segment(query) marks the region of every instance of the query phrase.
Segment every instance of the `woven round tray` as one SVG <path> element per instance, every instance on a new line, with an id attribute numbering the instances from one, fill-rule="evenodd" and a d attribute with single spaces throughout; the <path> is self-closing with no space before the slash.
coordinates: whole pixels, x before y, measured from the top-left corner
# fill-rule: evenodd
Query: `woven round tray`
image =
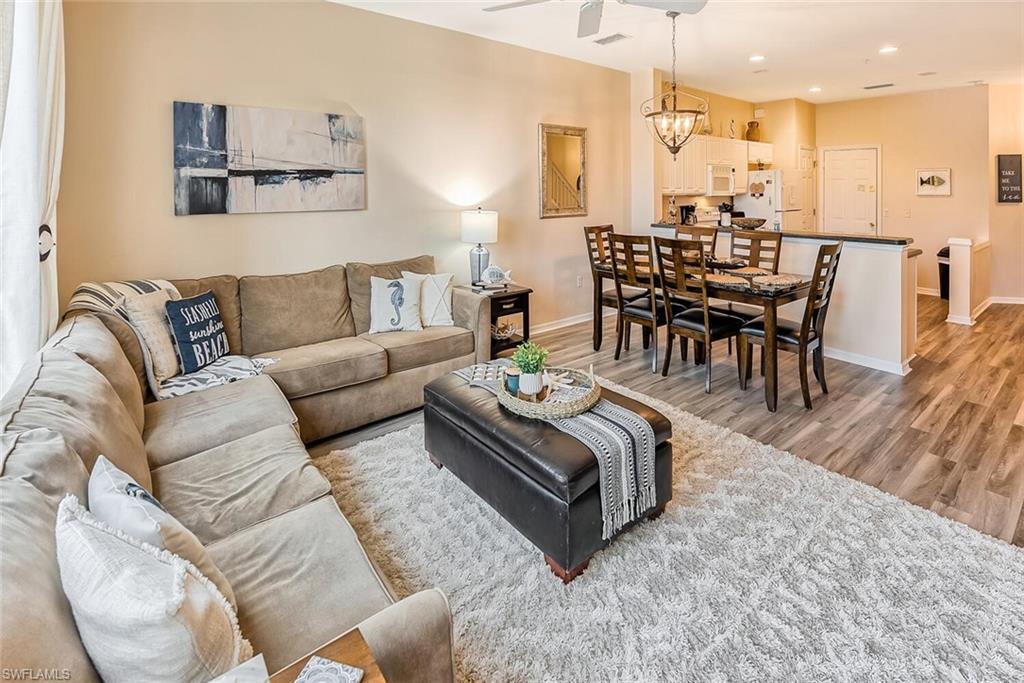
<path id="1" fill-rule="evenodd" d="M 498 388 L 497 395 L 498 402 L 510 411 L 525 417 L 537 419 L 563 418 L 578 415 L 592 408 L 600 400 L 601 388 L 590 375 L 578 370 L 567 368 L 547 368 L 547 372 L 551 375 L 565 374 L 565 379 L 572 379 L 571 387 L 583 387 L 589 389 L 586 393 L 567 401 L 547 400 L 547 387 L 541 394 L 542 400 L 531 399 L 519 394 L 514 396 L 508 390 L 503 376 Z"/>

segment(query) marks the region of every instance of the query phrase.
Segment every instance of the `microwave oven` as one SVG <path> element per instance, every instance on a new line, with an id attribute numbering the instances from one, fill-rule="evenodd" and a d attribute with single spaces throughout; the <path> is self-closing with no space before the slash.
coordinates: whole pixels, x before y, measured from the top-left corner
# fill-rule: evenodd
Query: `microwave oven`
<path id="1" fill-rule="evenodd" d="M 708 164 L 707 176 L 706 195 L 711 196 L 731 196 L 735 194 L 735 175 L 734 170 L 730 165 L 712 164 Z"/>

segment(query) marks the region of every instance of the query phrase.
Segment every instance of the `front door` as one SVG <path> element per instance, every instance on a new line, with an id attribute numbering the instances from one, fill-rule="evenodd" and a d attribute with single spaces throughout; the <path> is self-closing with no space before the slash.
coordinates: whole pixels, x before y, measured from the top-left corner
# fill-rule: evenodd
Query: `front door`
<path id="1" fill-rule="evenodd" d="M 823 150 L 823 167 L 822 230 L 827 232 L 878 234 L 877 201 L 877 158 L 878 152 L 876 148 L 858 148 L 854 149 Z"/>

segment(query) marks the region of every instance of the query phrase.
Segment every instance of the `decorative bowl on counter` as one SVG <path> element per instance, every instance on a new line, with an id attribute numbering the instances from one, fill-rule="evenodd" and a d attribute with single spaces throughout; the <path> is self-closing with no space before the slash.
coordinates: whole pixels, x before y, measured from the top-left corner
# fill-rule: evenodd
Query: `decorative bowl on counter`
<path id="1" fill-rule="evenodd" d="M 758 229 L 766 223 L 766 219 L 760 218 L 732 218 L 732 226 L 744 229 Z"/>

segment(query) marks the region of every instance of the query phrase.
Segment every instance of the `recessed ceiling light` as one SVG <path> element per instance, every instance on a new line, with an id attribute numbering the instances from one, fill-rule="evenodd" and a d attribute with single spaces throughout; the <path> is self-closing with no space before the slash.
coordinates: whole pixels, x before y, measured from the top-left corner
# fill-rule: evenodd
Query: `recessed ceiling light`
<path id="1" fill-rule="evenodd" d="M 883 55 L 896 53 L 900 49 L 896 46 L 885 46 L 880 48 L 878 52 Z"/>
<path id="2" fill-rule="evenodd" d="M 765 55 L 756 54 L 749 57 L 749 61 L 753 63 L 757 63 L 765 61 Z"/>
<path id="3" fill-rule="evenodd" d="M 813 86 L 809 88 L 809 92 L 812 93 L 818 93 L 822 92 L 822 88 L 819 86 Z"/>

